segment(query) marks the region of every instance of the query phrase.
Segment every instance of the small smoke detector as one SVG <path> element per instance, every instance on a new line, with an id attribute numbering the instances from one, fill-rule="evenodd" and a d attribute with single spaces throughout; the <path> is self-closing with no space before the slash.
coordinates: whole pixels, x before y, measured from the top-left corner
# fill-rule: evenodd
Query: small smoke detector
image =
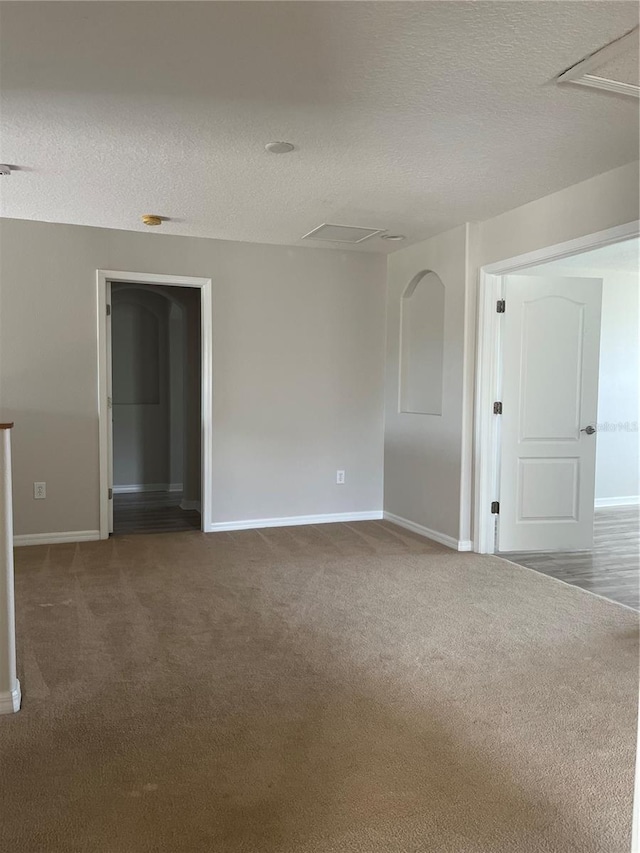
<path id="1" fill-rule="evenodd" d="M 382 233 L 384 229 L 376 229 L 357 226 L 352 226 L 324 223 L 303 236 L 302 239 L 308 239 L 332 242 L 337 242 L 355 244 L 360 243 L 374 236 Z"/>
<path id="2" fill-rule="evenodd" d="M 8 165 L 4 164 L 0 164 L 0 176 L 4 176 L 12 174 L 11 173 L 11 167 Z"/>
<path id="3" fill-rule="evenodd" d="M 163 217 L 158 215 L 150 214 L 145 214 L 140 217 L 143 223 L 148 226 L 157 226 L 161 225 L 163 221 Z"/>
<path id="4" fill-rule="evenodd" d="M 405 240 L 405 235 L 397 234 L 382 234 L 380 238 L 384 240 L 397 242 Z"/>
<path id="5" fill-rule="evenodd" d="M 282 154 L 289 153 L 294 150 L 295 147 L 292 143 L 283 141 L 275 141 L 269 143 L 265 145 L 265 149 L 269 152 L 275 154 Z"/>

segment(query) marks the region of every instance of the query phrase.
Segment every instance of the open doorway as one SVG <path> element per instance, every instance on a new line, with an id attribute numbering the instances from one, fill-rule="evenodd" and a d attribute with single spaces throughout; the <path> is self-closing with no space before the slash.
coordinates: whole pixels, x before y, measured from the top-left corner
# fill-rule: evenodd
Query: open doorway
<path id="1" fill-rule="evenodd" d="M 564 511 L 573 526 L 586 525 L 584 536 L 577 535 L 576 547 L 560 548 L 555 532 L 563 526 L 556 518 L 550 531 L 542 524 L 533 525 L 533 549 L 523 550 L 508 548 L 510 536 L 501 536 L 501 518 L 498 522 L 497 547 L 513 561 L 579 585 L 633 607 L 640 608 L 640 577 L 638 570 L 640 551 L 640 464 L 638 443 L 640 330 L 640 240 L 633 239 L 537 266 L 508 277 L 504 288 L 522 283 L 533 295 L 551 281 L 555 282 L 555 295 L 568 301 L 567 311 L 577 313 L 583 326 L 589 322 L 587 302 L 590 289 L 598 323 L 591 344 L 584 328 L 577 354 L 582 358 L 582 395 L 572 395 L 582 408 L 576 413 L 581 432 L 577 447 L 565 439 L 566 452 L 561 455 L 561 463 L 582 478 L 574 490 L 567 490 L 567 496 L 574 505 Z M 561 366 L 554 368 L 554 391 L 569 396 L 570 388 L 560 389 L 562 375 L 573 375 Z M 502 441 L 501 472 L 510 471 L 508 442 Z M 541 497 L 545 501 L 562 500 L 562 479 L 555 478 L 556 494 Z M 570 359 L 570 330 L 564 326 L 564 366 Z M 572 492 L 586 488 L 583 508 Z M 591 363 L 588 348 L 592 346 L 598 362 Z M 553 352 L 554 342 L 549 340 L 545 353 Z M 561 308 L 554 308 L 556 322 Z M 562 412 L 562 400 L 555 409 Z M 589 417 L 595 403 L 595 417 Z M 510 370 L 503 363 L 503 372 Z"/>
<path id="2" fill-rule="evenodd" d="M 98 328 L 100 459 L 100 538 L 115 534 L 210 529 L 212 389 L 211 358 L 211 279 L 105 271 L 98 271 Z"/>
<path id="3" fill-rule="evenodd" d="M 113 534 L 201 529 L 201 462 L 200 429 L 201 415 L 200 388 L 201 382 L 200 293 L 192 288 L 115 281 L 111 287 L 111 338 L 113 457 Z"/>
<path id="4" fill-rule="evenodd" d="M 479 390 L 493 372 L 495 411 L 492 425 L 479 435 L 493 468 L 484 471 L 484 484 L 494 497 L 492 517 L 478 513 L 480 541 L 484 537 L 484 551 L 502 553 L 509 559 L 635 608 L 640 608 L 640 502 L 638 434 L 640 243 L 636 237 L 529 266 L 521 263 L 486 284 L 492 284 L 501 316 L 495 325 L 494 370 L 479 365 Z"/>

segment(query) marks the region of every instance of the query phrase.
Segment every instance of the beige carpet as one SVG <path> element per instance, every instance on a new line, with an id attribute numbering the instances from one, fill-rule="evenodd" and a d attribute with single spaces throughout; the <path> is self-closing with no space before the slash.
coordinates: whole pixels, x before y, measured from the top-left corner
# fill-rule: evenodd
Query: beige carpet
<path id="1" fill-rule="evenodd" d="M 457 554 L 381 522 L 208 535 L 193 532 L 124 537 L 101 543 L 21 548 L 16 553 L 20 671 L 25 700 L 20 714 L 0 719 L 0 849 L 17 853 L 183 853 L 410 853 L 629 853 L 637 678 L 637 613 L 500 559 Z"/>

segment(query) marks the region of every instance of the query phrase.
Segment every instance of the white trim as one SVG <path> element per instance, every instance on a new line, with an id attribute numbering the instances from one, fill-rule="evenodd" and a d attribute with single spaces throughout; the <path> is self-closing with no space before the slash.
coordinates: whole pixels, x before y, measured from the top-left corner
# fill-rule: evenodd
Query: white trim
<path id="1" fill-rule="evenodd" d="M 480 271 L 478 291 L 478 323 L 476 357 L 475 430 L 474 474 L 474 516 L 473 549 L 479 553 L 495 553 L 495 518 L 490 511 L 491 501 L 499 499 L 498 488 L 500 446 L 499 437 L 499 417 L 492 414 L 492 403 L 500 399 L 500 374 L 501 348 L 499 316 L 496 312 L 495 301 L 502 296 L 502 276 L 532 266 L 557 260 L 640 236 L 640 220 L 625 224 L 484 266 Z"/>
<path id="2" fill-rule="evenodd" d="M 43 545 L 70 543 L 99 540 L 101 537 L 99 530 L 86 530 L 82 531 L 75 531 L 26 534 L 14 536 L 14 546 Z"/>
<path id="3" fill-rule="evenodd" d="M 463 380 L 460 490 L 460 502 L 458 535 L 460 541 L 470 541 L 472 520 L 473 488 L 473 429 L 474 407 L 474 365 L 477 304 L 477 292 L 475 272 L 475 266 L 477 242 L 477 225 L 473 223 L 465 223 L 465 290 L 463 340 Z M 471 550 L 471 547 L 463 549 Z"/>
<path id="4" fill-rule="evenodd" d="M 640 98 L 640 88 L 636 85 L 601 77 L 595 75 L 585 74 L 579 79 L 567 81 L 577 85 L 604 90 L 631 97 L 636 99 Z"/>
<path id="5" fill-rule="evenodd" d="M 181 492 L 183 489 L 183 483 L 157 483 L 153 484 L 140 484 L 118 485 L 113 485 L 113 490 L 114 494 L 149 492 L 162 491 L 167 492 Z"/>
<path id="6" fill-rule="evenodd" d="M 495 275 L 511 273 L 536 265 L 569 257 L 594 249 L 614 244 L 640 236 L 640 221 L 636 220 L 628 223 L 561 243 L 548 246 L 508 259 L 486 265 L 482 268 L 485 273 Z"/>
<path id="7" fill-rule="evenodd" d="M 182 500 L 180 503 L 180 508 L 185 511 L 192 510 L 196 510 L 201 513 L 201 500 Z"/>
<path id="8" fill-rule="evenodd" d="M 424 526 L 404 518 L 385 511 L 383 515 L 384 519 L 396 525 L 406 529 L 444 545 L 456 551 L 471 551 L 472 544 L 470 540 L 462 541 L 448 535 L 430 529 Z"/>
<path id="9" fill-rule="evenodd" d="M 20 683 L 18 680 L 12 691 L 0 693 L 0 715 L 15 713 L 19 711 L 21 703 L 21 692 Z"/>
<path id="10" fill-rule="evenodd" d="M 110 486 L 110 479 L 111 463 L 109 451 L 110 442 L 109 435 L 110 410 L 108 405 L 109 387 L 109 372 L 107 367 L 109 359 L 109 338 L 106 308 L 109 298 L 109 288 L 107 274 L 98 270 L 97 277 L 97 296 L 96 309 L 98 360 L 98 416 L 99 450 L 99 524 L 101 538 L 108 538 L 110 530 L 110 511 L 107 491 Z"/>
<path id="11" fill-rule="evenodd" d="M 98 381 L 98 391 L 100 482 L 99 492 L 100 508 L 100 538 L 106 539 L 109 535 L 109 506 L 108 493 L 110 474 L 108 420 L 110 416 L 107 404 L 107 331 L 106 310 L 107 282 L 126 282 L 199 288 L 201 292 L 201 415 L 202 419 L 201 458 L 202 482 L 202 529 L 207 530 L 211 522 L 213 485 L 212 461 L 213 447 L 213 389 L 212 292 L 212 280 L 208 278 L 107 270 L 97 270 Z"/>
<path id="12" fill-rule="evenodd" d="M 632 842 L 631 853 L 640 853 L 640 695 L 638 701 L 638 710 L 636 738 L 636 746 L 634 790 L 632 812 Z"/>
<path id="13" fill-rule="evenodd" d="M 113 448 L 114 435 L 113 424 L 113 374 L 112 365 L 113 361 L 112 342 L 112 287 L 111 282 L 107 281 L 104 286 L 105 292 L 104 299 L 106 303 L 107 315 L 104 320 L 105 326 L 104 334 L 106 353 L 106 377 L 107 411 L 107 469 L 108 473 L 107 488 L 112 488 L 114 483 L 114 471 Z M 114 501 L 109 499 L 107 509 L 109 535 L 114 532 Z"/>
<path id="14" fill-rule="evenodd" d="M 105 280 L 115 282 L 151 284 L 172 286 L 204 288 L 211 283 L 211 279 L 202 277 L 169 275 L 157 273 L 149 273 L 122 271 L 105 270 L 98 270 L 98 274 Z"/>
<path id="15" fill-rule="evenodd" d="M 593 69 L 597 69 L 621 55 L 631 52 L 637 52 L 638 44 L 638 27 L 636 27 L 619 38 L 596 51 L 571 67 L 557 78 L 558 83 L 568 83 L 606 90 L 636 98 L 640 98 L 640 86 L 590 73 Z"/>
<path id="16" fill-rule="evenodd" d="M 625 506 L 635 506 L 640 505 L 640 495 L 632 495 L 630 496 L 596 498 L 594 502 L 595 508 L 599 508 Z"/>
<path id="17" fill-rule="evenodd" d="M 499 399 L 499 373 L 501 343 L 499 317 L 496 310 L 496 303 L 502 293 L 502 281 L 499 276 L 491 275 L 481 269 L 478 293 L 477 369 L 476 374 L 474 479 L 475 483 L 474 510 L 474 551 L 481 553 L 495 553 L 495 522 L 490 510 L 490 504 L 498 493 L 499 461 L 499 416 L 493 415 L 493 403 Z"/>
<path id="18" fill-rule="evenodd" d="M 295 516 L 276 518 L 269 518 L 211 523 L 206 529 L 206 532 L 216 532 L 255 529 L 290 526 L 313 525 L 327 523 L 337 523 L 376 520 L 381 520 L 383 516 L 383 511 L 365 511 L 363 512 L 326 514 L 303 516 Z"/>

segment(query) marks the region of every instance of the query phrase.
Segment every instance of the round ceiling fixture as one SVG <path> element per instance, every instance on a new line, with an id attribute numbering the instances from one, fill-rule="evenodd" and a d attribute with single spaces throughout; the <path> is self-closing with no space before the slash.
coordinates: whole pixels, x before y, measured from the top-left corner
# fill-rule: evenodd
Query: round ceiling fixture
<path id="1" fill-rule="evenodd" d="M 265 148 L 268 152 L 276 154 L 281 154 L 288 153 L 294 150 L 295 147 L 292 143 L 283 141 L 274 141 L 276 142 L 271 142 L 265 145 Z"/>
<path id="2" fill-rule="evenodd" d="M 405 235 L 393 234 L 385 234 L 381 235 L 381 239 L 391 241 L 401 241 L 405 240 Z"/>
<path id="3" fill-rule="evenodd" d="M 141 218 L 143 223 L 148 226 L 158 226 L 162 224 L 163 218 L 158 215 L 148 214 L 144 214 Z"/>

